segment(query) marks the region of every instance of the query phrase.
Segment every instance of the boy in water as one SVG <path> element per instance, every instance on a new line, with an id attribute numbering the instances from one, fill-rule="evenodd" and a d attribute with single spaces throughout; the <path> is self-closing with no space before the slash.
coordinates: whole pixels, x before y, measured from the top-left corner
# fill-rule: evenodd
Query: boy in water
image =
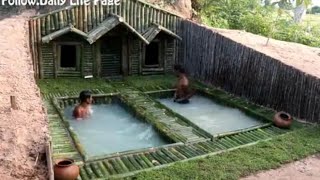
<path id="1" fill-rule="evenodd" d="M 187 77 L 184 69 L 179 65 L 175 65 L 174 67 L 174 71 L 176 72 L 178 77 L 178 81 L 176 85 L 176 91 L 174 95 L 174 102 L 176 102 L 184 104 L 189 103 L 189 99 L 194 95 L 195 91 L 191 91 L 189 88 L 189 81 Z"/>
<path id="2" fill-rule="evenodd" d="M 75 119 L 80 120 L 88 117 L 91 113 L 91 106 L 90 106 L 92 103 L 92 96 L 90 91 L 82 91 L 79 96 L 80 102 L 80 104 L 75 107 L 73 113 L 74 118 L 77 118 Z"/>

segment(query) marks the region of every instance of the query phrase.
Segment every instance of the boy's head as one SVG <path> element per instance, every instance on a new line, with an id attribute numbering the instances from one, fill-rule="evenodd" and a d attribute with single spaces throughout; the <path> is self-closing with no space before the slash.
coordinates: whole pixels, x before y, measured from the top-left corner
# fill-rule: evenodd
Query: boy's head
<path id="1" fill-rule="evenodd" d="M 90 91 L 86 90 L 85 90 L 81 92 L 79 96 L 80 102 L 83 103 L 91 104 L 92 102 L 92 95 Z"/>

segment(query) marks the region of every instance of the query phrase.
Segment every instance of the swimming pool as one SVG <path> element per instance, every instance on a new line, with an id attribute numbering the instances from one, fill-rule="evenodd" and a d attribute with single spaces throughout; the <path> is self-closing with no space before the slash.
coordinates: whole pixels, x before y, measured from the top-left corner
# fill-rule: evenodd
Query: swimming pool
<path id="1" fill-rule="evenodd" d="M 190 103 L 186 104 L 181 104 L 173 102 L 173 98 L 160 98 L 156 99 L 162 104 L 169 108 L 175 112 L 186 118 L 201 128 L 213 135 L 229 132 L 252 127 L 264 124 L 264 123 L 260 121 L 248 116 L 244 113 L 238 109 L 225 106 L 219 104 L 213 101 L 209 98 L 201 95 L 195 95 L 190 99 Z"/>
<path id="2" fill-rule="evenodd" d="M 160 146 L 168 143 L 153 129 L 153 127 L 149 124 L 145 123 L 137 119 L 118 104 L 113 103 L 109 104 L 92 105 L 93 113 L 91 117 L 85 120 L 78 121 L 73 119 L 71 115 L 72 115 L 73 106 L 69 106 L 65 108 L 65 114 L 69 122 L 71 127 L 76 133 L 87 154 L 89 157 L 96 156 L 102 156 L 100 155 L 143 148 Z"/>

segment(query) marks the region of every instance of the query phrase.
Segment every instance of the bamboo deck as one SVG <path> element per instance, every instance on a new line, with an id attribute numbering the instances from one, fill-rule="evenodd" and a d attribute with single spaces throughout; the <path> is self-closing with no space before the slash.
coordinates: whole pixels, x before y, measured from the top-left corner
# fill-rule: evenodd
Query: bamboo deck
<path id="1" fill-rule="evenodd" d="M 95 93 L 94 97 L 99 97 L 103 100 L 108 99 L 104 96 L 110 96 L 117 95 L 124 103 L 130 107 L 139 118 L 142 118 L 152 124 L 162 133 L 163 133 L 176 143 L 155 148 L 148 148 L 110 155 L 93 159 L 88 159 L 82 154 L 82 150 L 79 149 L 75 140 L 59 115 L 58 109 L 54 106 L 61 106 L 62 109 L 68 103 L 75 103 L 78 92 L 61 93 L 45 95 L 44 98 L 48 110 L 48 114 L 51 139 L 52 137 L 53 160 L 60 158 L 70 158 L 75 159 L 76 163 L 80 166 L 80 174 L 78 180 L 126 177 L 131 176 L 142 171 L 147 171 L 164 167 L 169 166 L 177 162 L 187 161 L 214 155 L 255 144 L 257 142 L 269 140 L 274 137 L 292 131 L 289 129 L 280 129 L 270 124 L 253 129 L 226 134 L 211 139 L 203 133 L 178 117 L 172 117 L 169 111 L 158 106 L 148 93 L 152 90 L 160 91 L 158 90 L 167 91 L 169 86 L 163 85 L 156 86 L 153 88 L 148 88 L 143 91 L 127 83 L 119 82 L 111 82 L 112 87 L 110 91 L 106 90 L 91 90 Z M 212 91 L 231 102 L 235 101 L 226 93 L 215 89 L 202 87 L 209 92 Z M 247 103 L 246 108 L 253 108 L 255 112 L 260 112 L 262 116 L 271 110 L 265 109 L 264 111 L 258 107 Z M 55 102 L 54 99 L 59 100 Z"/>

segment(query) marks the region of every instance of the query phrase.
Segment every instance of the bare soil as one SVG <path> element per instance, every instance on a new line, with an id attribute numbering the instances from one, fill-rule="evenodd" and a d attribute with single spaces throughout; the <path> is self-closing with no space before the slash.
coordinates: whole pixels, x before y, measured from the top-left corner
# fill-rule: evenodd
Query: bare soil
<path id="1" fill-rule="evenodd" d="M 29 37 L 27 23 L 27 18 L 35 12 L 27 11 L 18 16 L 12 16 L 9 18 L 3 18 L 0 22 L 0 112 L 0 180 L 21 179 L 28 179 L 32 180 L 41 179 L 46 179 L 47 168 L 45 162 L 45 144 L 47 137 L 47 123 L 43 106 L 40 96 L 39 90 L 35 82 L 29 47 Z M 17 110 L 11 109 L 10 100 L 10 96 L 16 96 L 18 109 Z"/>
<path id="2" fill-rule="evenodd" d="M 319 180 L 320 178 L 320 154 L 312 156 L 299 161 L 284 165 L 278 169 L 270 170 L 258 173 L 241 179 L 242 180 Z"/>

